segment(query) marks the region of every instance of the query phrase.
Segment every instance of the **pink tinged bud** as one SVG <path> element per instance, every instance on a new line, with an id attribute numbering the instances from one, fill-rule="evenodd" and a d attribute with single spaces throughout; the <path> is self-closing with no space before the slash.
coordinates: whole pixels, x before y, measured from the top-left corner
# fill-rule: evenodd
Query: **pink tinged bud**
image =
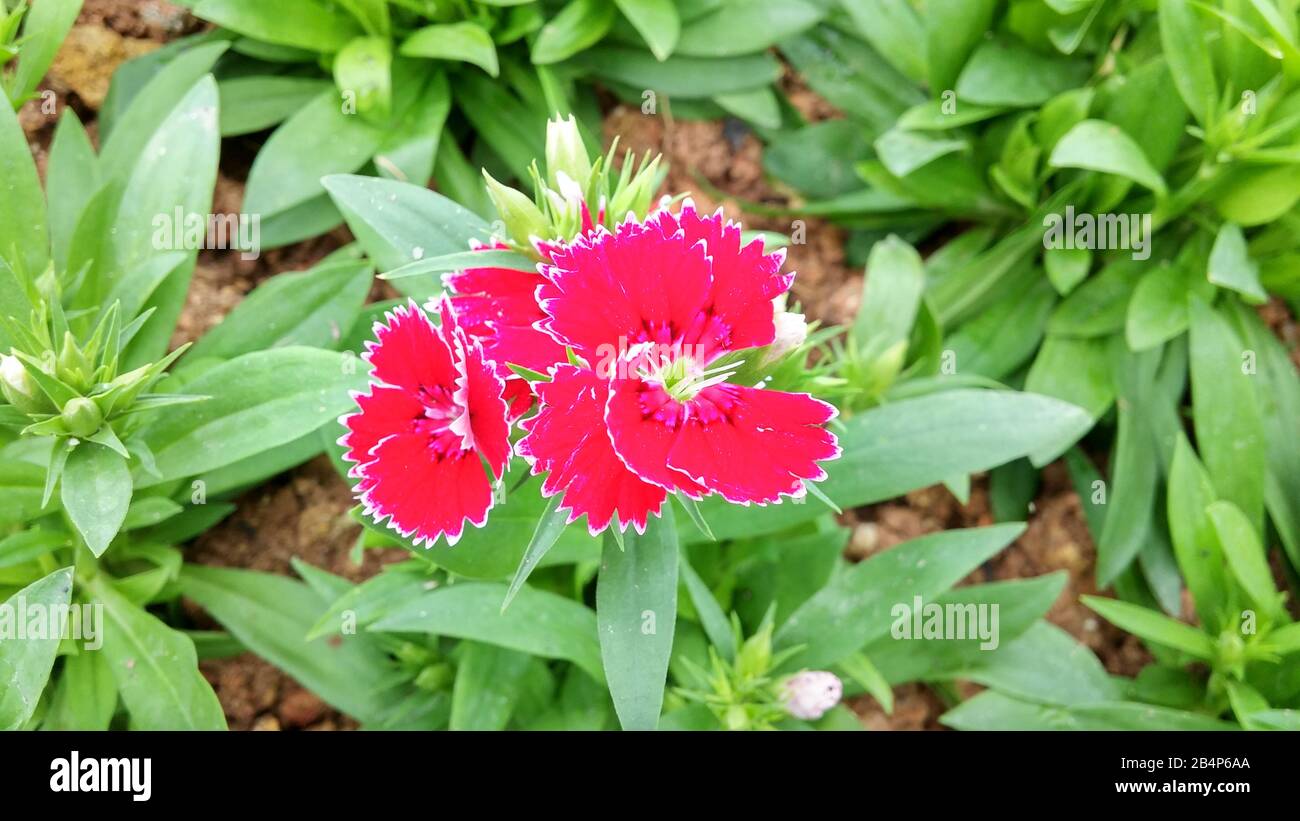
<path id="1" fill-rule="evenodd" d="M 816 720 L 840 702 L 843 691 L 842 684 L 839 678 L 830 672 L 822 671 L 805 671 L 794 675 L 787 679 L 783 688 L 783 704 L 792 717 L 804 720 Z"/>

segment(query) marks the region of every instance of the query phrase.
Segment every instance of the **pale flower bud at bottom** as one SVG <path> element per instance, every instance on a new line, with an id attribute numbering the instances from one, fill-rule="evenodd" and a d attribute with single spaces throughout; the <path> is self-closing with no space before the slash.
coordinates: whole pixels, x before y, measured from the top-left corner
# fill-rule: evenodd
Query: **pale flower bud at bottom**
<path id="1" fill-rule="evenodd" d="M 805 720 L 817 720 L 839 703 L 843 693 L 842 683 L 838 677 L 828 671 L 805 671 L 789 677 L 783 685 L 782 700 L 787 711 L 795 718 Z"/>

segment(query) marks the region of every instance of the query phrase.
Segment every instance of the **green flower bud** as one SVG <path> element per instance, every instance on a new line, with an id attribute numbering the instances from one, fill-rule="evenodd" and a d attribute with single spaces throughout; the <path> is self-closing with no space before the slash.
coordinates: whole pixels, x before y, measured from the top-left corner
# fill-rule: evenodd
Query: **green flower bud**
<path id="1" fill-rule="evenodd" d="M 85 355 L 70 332 L 66 332 L 57 361 L 56 374 L 60 380 L 76 388 L 84 390 L 88 388 L 95 369 L 93 365 Z"/>
<path id="2" fill-rule="evenodd" d="M 585 189 L 590 180 L 592 165 L 574 117 L 570 115 L 567 119 L 548 120 L 546 144 L 546 169 L 548 182 L 552 188 L 560 188 L 560 173 L 565 174 Z"/>
<path id="3" fill-rule="evenodd" d="M 484 170 L 488 194 L 504 223 L 510 239 L 520 246 L 531 247 L 530 238 L 550 239 L 550 227 L 546 217 L 530 198 L 522 193 L 499 182 Z"/>
<path id="4" fill-rule="evenodd" d="M 416 687 L 429 692 L 435 692 L 446 688 L 454 680 L 454 672 L 448 663 L 439 663 L 423 668 L 416 677 L 414 683 Z"/>
<path id="5" fill-rule="evenodd" d="M 69 433 L 74 436 L 82 438 L 89 437 L 99 430 L 103 422 L 103 415 L 99 408 L 92 400 L 82 397 L 75 397 L 67 402 L 62 409 L 61 418 Z"/>

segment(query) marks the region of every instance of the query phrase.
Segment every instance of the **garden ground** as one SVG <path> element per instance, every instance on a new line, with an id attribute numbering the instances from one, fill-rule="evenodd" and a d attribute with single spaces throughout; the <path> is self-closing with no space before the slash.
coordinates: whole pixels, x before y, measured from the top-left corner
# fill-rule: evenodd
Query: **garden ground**
<path id="1" fill-rule="evenodd" d="M 323 456 L 240 497 L 236 513 L 188 547 L 189 558 L 200 563 L 290 574 L 293 555 L 355 581 L 367 578 L 403 551 L 369 552 L 360 567 L 349 559 L 359 529 L 346 515 L 352 504 L 347 487 Z M 1024 578 L 1065 569 L 1070 581 L 1047 617 L 1095 651 L 1111 673 L 1132 676 L 1150 659 L 1137 640 L 1104 622 L 1078 602 L 1079 594 L 1093 593 L 1094 548 L 1064 467 L 1057 463 L 1046 472 L 1023 537 L 971 576 L 968 582 Z M 745 214 L 737 202 L 789 205 L 786 195 L 767 184 L 762 173 L 760 141 L 735 123 L 677 121 L 610 104 L 604 121 L 606 142 L 618 135 L 622 144 L 637 151 L 663 151 L 673 168 L 664 190 L 690 191 L 703 210 L 719 206 L 748 227 L 790 232 L 789 220 Z M 55 92 L 58 112 L 43 114 L 36 100 L 20 116 L 41 168 L 59 111 L 70 104 L 95 135 L 93 120 L 116 64 L 199 27 L 184 10 L 161 0 L 88 0 L 43 86 Z M 248 654 L 201 664 L 220 699 L 232 729 L 345 729 L 356 725 L 262 660 Z M 260 281 L 280 271 L 305 269 L 350 239 L 345 227 L 325 236 L 242 261 L 236 252 L 205 251 L 201 254 L 186 309 L 172 345 L 179 345 L 216 324 Z M 844 513 L 853 528 L 845 555 L 857 560 L 924 533 L 992 523 L 985 476 L 974 478 L 969 504 L 962 505 L 942 486 L 914 492 L 904 498 Z M 863 280 L 846 266 L 843 231 L 815 220 L 807 220 L 807 243 L 791 246 L 788 267 L 798 272 L 793 291 L 811 318 L 838 324 L 852 319 Z M 936 729 L 945 704 L 938 694 L 918 684 L 897 688 L 894 714 L 887 716 L 873 698 L 863 696 L 852 704 L 866 726 L 873 729 Z M 237 213 L 258 137 L 226 140 L 213 211 Z M 1263 312 L 1300 364 L 1299 331 L 1285 310 L 1276 302 Z M 829 106 L 787 76 L 790 97 L 810 120 L 836 116 Z M 380 282 L 371 296 L 392 296 Z M 202 623 L 202 612 L 190 611 Z"/>

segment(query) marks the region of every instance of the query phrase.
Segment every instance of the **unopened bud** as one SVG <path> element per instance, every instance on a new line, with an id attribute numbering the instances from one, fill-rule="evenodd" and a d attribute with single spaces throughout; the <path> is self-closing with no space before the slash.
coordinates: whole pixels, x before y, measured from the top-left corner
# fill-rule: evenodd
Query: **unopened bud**
<path id="1" fill-rule="evenodd" d="M 528 246 L 532 237 L 548 239 L 550 231 L 549 224 L 545 216 L 531 199 L 517 190 L 504 185 L 495 179 L 485 170 L 484 175 L 489 196 L 505 225 L 510 239 L 521 245 Z"/>
<path id="2" fill-rule="evenodd" d="M 94 401 L 83 397 L 74 397 L 64 405 L 61 415 L 64 424 L 71 435 L 82 438 L 86 438 L 98 431 L 103 421 L 103 415 Z"/>
<path id="3" fill-rule="evenodd" d="M 790 676 L 783 685 L 782 701 L 786 709 L 793 717 L 804 720 L 817 720 L 839 703 L 843 690 L 841 680 L 832 673 L 824 671 L 806 671 Z"/>
<path id="4" fill-rule="evenodd" d="M 0 354 L 0 391 L 7 402 L 25 413 L 34 413 L 48 410 L 43 402 L 39 389 L 21 361 L 15 356 Z"/>
<path id="5" fill-rule="evenodd" d="M 567 118 L 548 121 L 545 153 L 548 181 L 552 187 L 560 187 L 560 174 L 564 174 L 582 186 L 587 185 L 591 175 L 592 165 L 575 118 L 571 115 Z"/>

